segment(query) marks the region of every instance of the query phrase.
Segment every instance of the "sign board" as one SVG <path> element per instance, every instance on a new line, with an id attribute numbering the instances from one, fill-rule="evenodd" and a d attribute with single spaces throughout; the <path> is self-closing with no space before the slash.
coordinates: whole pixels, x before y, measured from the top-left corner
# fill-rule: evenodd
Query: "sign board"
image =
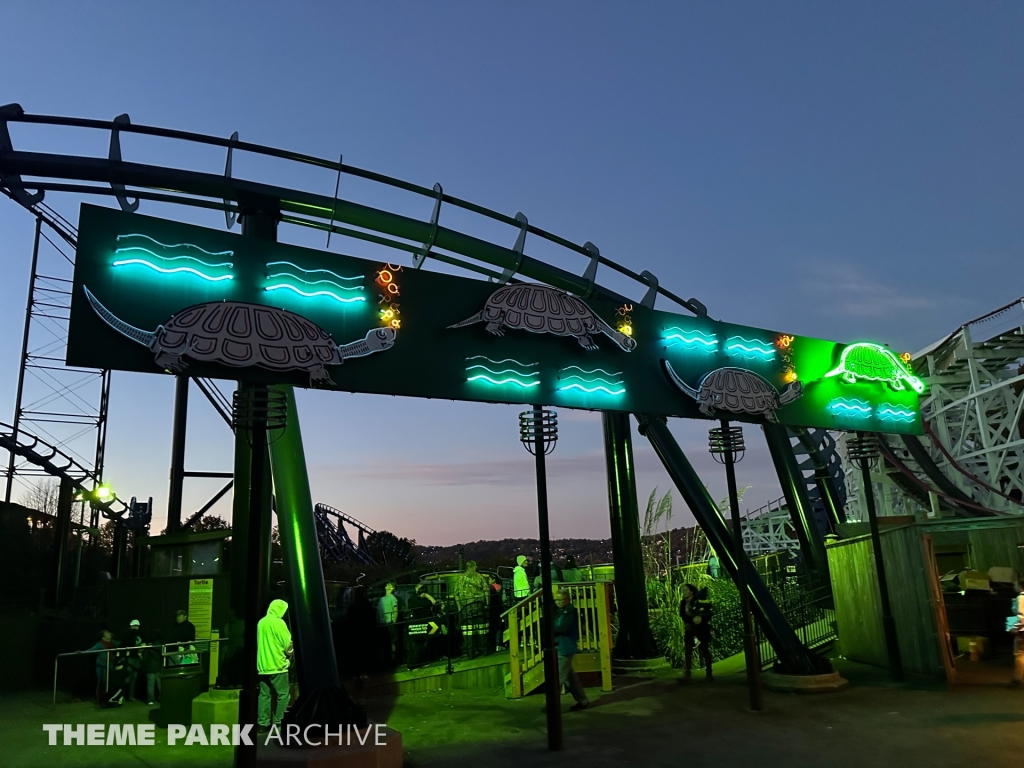
<path id="1" fill-rule="evenodd" d="M 211 636 L 211 630 L 213 606 L 213 593 L 214 583 L 212 579 L 200 578 L 189 580 L 189 592 L 188 619 L 196 628 L 196 640 L 209 640 Z"/>
<path id="2" fill-rule="evenodd" d="M 83 204 L 81 212 L 67 355 L 67 365 L 321 387 L 341 391 L 629 412 L 896 433 L 921 433 L 918 401 L 923 385 L 896 353 L 875 342 L 841 343 L 577 296 L 534 283 L 497 283 L 407 268 Z"/>

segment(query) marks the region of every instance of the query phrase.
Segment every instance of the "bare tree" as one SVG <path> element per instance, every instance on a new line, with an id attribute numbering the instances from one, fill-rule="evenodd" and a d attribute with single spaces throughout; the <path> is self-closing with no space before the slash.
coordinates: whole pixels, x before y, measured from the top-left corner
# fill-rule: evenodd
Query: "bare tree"
<path id="1" fill-rule="evenodd" d="M 25 506 L 56 518 L 57 512 L 60 482 L 55 479 L 45 479 L 36 484 L 22 494 L 21 503 Z"/>

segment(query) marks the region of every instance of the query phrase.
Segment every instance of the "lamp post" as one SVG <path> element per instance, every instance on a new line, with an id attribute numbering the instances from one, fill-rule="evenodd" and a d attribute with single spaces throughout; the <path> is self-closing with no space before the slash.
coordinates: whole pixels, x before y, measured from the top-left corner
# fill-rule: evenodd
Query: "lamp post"
<path id="1" fill-rule="evenodd" d="M 892 614 L 881 542 L 870 470 L 878 456 L 878 448 L 876 438 L 868 433 L 858 432 L 847 442 L 848 456 L 860 466 L 865 500 L 869 522 L 878 583 L 883 626 L 891 675 L 894 682 L 902 682 L 904 677 L 894 618 Z"/>
<path id="2" fill-rule="evenodd" d="M 727 420 L 721 420 L 720 427 L 709 430 L 709 451 L 717 461 L 725 465 L 734 541 L 735 582 L 739 593 L 743 627 L 744 651 L 751 711 L 759 711 L 763 709 L 758 648 L 754 638 L 744 565 L 746 560 L 743 544 L 738 493 L 734 465 L 743 458 L 745 451 L 742 428 L 738 426 L 731 426 Z"/>
<path id="3" fill-rule="evenodd" d="M 549 751 L 562 749 L 562 729 L 558 662 L 554 644 L 553 622 L 554 606 L 551 577 L 551 559 L 548 518 L 545 455 L 553 451 L 557 441 L 557 413 L 535 405 L 531 411 L 525 411 L 519 415 L 520 438 L 524 446 L 535 457 L 536 467 L 542 590 L 541 640 L 544 664 L 546 713 Z M 517 638 L 512 638 L 512 642 L 518 642 Z"/>

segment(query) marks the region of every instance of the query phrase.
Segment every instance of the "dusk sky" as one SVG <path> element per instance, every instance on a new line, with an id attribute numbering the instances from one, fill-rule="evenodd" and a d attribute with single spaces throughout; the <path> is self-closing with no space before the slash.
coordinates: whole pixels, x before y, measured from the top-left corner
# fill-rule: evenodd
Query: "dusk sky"
<path id="1" fill-rule="evenodd" d="M 1020 3 L 290 3 L 53 3 L 5 2 L 0 67 L 0 104 L 19 102 L 27 112 L 107 119 L 128 112 L 133 122 L 226 136 L 331 158 L 430 187 L 439 181 L 447 193 L 508 214 L 524 211 L 531 223 L 581 244 L 591 240 L 608 256 L 636 270 L 651 270 L 671 292 L 701 299 L 716 319 L 843 341 L 876 340 L 914 352 L 962 323 L 1024 294 L 1024 6 Z M 532 461 L 517 440 L 517 407 L 301 391 L 299 405 L 314 497 L 374 526 L 432 545 L 538 534 Z M 113 373 L 106 476 L 121 496 L 155 497 L 156 531 L 163 527 L 167 500 L 173 380 L 167 376 Z M 603 538 L 609 536 L 600 417 L 595 413 L 563 411 L 560 443 L 550 460 L 552 536 Z M 11 421 L 34 225 L 30 213 L 0 196 L 0 420 Z M 231 470 L 231 435 L 193 387 L 187 466 L 193 470 Z M 12 125 L 15 148 L 106 156 L 109 135 Z M 781 495 L 758 427 L 745 427 L 749 453 L 737 471 L 751 509 Z M 221 150 L 183 154 L 174 143 L 127 137 L 124 159 L 222 172 Z M 333 193 L 335 175 L 236 157 L 235 176 Z M 706 452 L 708 422 L 673 421 L 672 429 L 717 499 L 725 494 L 723 473 Z M 343 177 L 338 196 L 428 219 L 430 200 L 395 197 Z M 645 439 L 635 437 L 641 505 L 651 489 L 671 486 Z M 224 229 L 223 215 L 143 202 L 140 212 Z M 185 515 L 198 508 L 220 484 L 199 479 L 186 483 Z M 48 193 L 47 202 L 75 222 L 81 198 Z M 323 234 L 281 228 L 282 240 L 323 248 Z M 335 237 L 331 249 L 379 259 L 381 251 Z M 581 258 L 558 263 L 581 274 L 587 263 Z M 678 524 L 692 520 L 677 501 Z M 227 501 L 213 511 L 230 517 Z"/>

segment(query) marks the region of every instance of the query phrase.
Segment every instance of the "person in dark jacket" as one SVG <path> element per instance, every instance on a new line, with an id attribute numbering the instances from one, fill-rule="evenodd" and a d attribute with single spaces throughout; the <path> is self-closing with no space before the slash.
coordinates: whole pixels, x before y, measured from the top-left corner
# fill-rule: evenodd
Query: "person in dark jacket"
<path id="1" fill-rule="evenodd" d="M 713 681 L 712 662 L 710 647 L 712 636 L 710 623 L 711 617 L 711 606 L 706 597 L 706 590 L 703 591 L 703 597 L 694 584 L 685 584 L 684 589 L 684 596 L 679 609 L 680 615 L 684 622 L 685 668 L 683 681 L 687 682 L 691 679 L 692 657 L 695 643 L 699 643 L 698 649 L 705 666 L 707 681 Z"/>
<path id="2" fill-rule="evenodd" d="M 578 649 L 579 627 L 577 609 L 572 605 L 569 591 L 561 588 L 557 595 L 557 606 L 554 617 L 554 632 L 558 659 L 559 683 L 561 687 L 567 686 L 576 702 L 569 710 L 579 711 L 587 708 L 590 704 L 580 680 L 572 665 L 572 660 Z"/>
<path id="3" fill-rule="evenodd" d="M 98 703 L 107 686 L 107 669 L 109 660 L 111 653 L 101 652 L 96 654 L 95 669 L 97 679 L 96 692 L 96 697 Z M 100 632 L 99 640 L 87 650 L 88 652 L 99 651 L 105 651 L 113 648 L 118 645 L 113 639 L 112 633 L 105 629 Z"/>
<path id="4" fill-rule="evenodd" d="M 147 695 L 146 700 L 147 705 L 153 706 L 161 692 L 161 679 L 160 674 L 163 667 L 162 644 L 162 636 L 159 630 L 154 630 L 149 633 L 146 645 L 153 646 L 142 651 L 142 670 L 145 674 Z"/>
<path id="5" fill-rule="evenodd" d="M 195 641 L 196 633 L 196 627 L 187 619 L 187 612 L 183 609 L 179 609 L 176 613 L 175 623 L 168 634 L 168 643 L 191 643 Z"/>

